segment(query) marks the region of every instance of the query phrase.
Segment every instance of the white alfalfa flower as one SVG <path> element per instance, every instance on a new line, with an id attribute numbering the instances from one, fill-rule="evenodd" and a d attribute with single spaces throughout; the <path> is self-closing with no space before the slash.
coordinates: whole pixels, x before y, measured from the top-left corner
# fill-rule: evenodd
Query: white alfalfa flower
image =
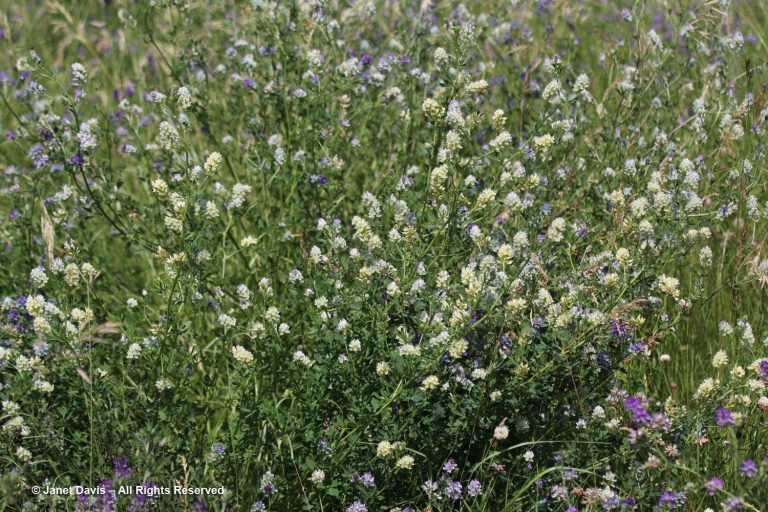
<path id="1" fill-rule="evenodd" d="M 166 215 L 164 218 L 164 224 L 169 231 L 180 233 L 183 231 L 183 224 L 182 220 L 178 218 L 171 215 Z"/>
<path id="2" fill-rule="evenodd" d="M 152 90 L 154 91 L 149 92 L 146 96 L 147 101 L 154 103 L 163 103 L 166 99 L 166 95 L 156 90 Z"/>
<path id="3" fill-rule="evenodd" d="M 496 109 L 493 113 L 491 117 L 491 123 L 492 127 L 502 135 L 504 133 L 509 133 L 502 130 L 507 122 L 507 118 L 504 111 L 500 109 Z"/>
<path id="4" fill-rule="evenodd" d="M 503 423 L 495 427 L 493 434 L 493 439 L 497 441 L 502 441 L 507 439 L 509 435 L 509 428 Z"/>
<path id="5" fill-rule="evenodd" d="M 25 448 L 21 446 L 18 446 L 15 452 L 16 457 L 25 462 L 29 461 L 32 457 L 32 455 L 30 451 Z"/>
<path id="6" fill-rule="evenodd" d="M 159 198 L 163 199 L 167 197 L 169 193 L 169 188 L 167 182 L 161 178 L 156 179 L 151 181 L 151 186 L 154 193 L 158 195 Z"/>
<path id="7" fill-rule="evenodd" d="M 133 342 L 129 347 L 127 351 L 126 358 L 130 360 L 134 360 L 139 358 L 141 354 L 142 350 L 142 346 L 138 343 Z"/>
<path id="8" fill-rule="evenodd" d="M 566 226 L 566 222 L 564 218 L 558 217 L 553 220 L 547 231 L 547 238 L 554 242 L 558 242 L 562 241 Z"/>
<path id="9" fill-rule="evenodd" d="M 252 246 L 253 245 L 257 244 L 258 241 L 257 238 L 251 235 L 248 235 L 241 239 L 240 244 L 243 248 Z"/>
<path id="10" fill-rule="evenodd" d="M 219 324 L 226 329 L 229 329 L 235 327 L 237 320 L 233 317 L 225 313 L 221 313 L 218 318 Z"/>
<path id="11" fill-rule="evenodd" d="M 280 312 L 277 307 L 271 306 L 265 311 L 265 319 L 269 322 L 273 324 L 277 324 L 280 319 Z"/>
<path id="12" fill-rule="evenodd" d="M 413 468 L 415 460 L 412 456 L 408 455 L 403 455 L 405 456 L 400 457 L 395 464 L 395 468 L 403 470 L 409 470 Z"/>
<path id="13" fill-rule="evenodd" d="M 433 58 L 436 66 L 441 67 L 448 63 L 449 55 L 445 49 L 439 46 L 434 52 Z"/>
<path id="14" fill-rule="evenodd" d="M 462 149 L 463 145 L 462 146 L 461 134 L 455 130 L 450 130 L 445 137 L 445 145 L 447 150 L 448 148 L 449 153 L 446 153 L 445 157 L 439 161 L 444 161 L 449 159 L 451 155 L 456 153 Z"/>
<path id="15" fill-rule="evenodd" d="M 325 472 L 321 469 L 315 469 L 310 477 L 310 481 L 316 485 L 322 483 L 325 479 Z"/>
<path id="16" fill-rule="evenodd" d="M 664 50 L 663 42 L 661 38 L 655 30 L 650 29 L 647 34 L 648 39 L 651 45 L 656 51 L 660 51 Z"/>
<path id="17" fill-rule="evenodd" d="M 252 188 L 250 185 L 238 183 L 233 186 L 232 190 L 232 194 L 229 201 L 228 200 L 227 207 L 230 209 L 236 209 L 241 207 L 245 202 L 247 194 L 251 192 Z"/>
<path id="18" fill-rule="evenodd" d="M 87 80 L 87 72 L 85 67 L 80 63 L 73 63 L 70 68 L 71 70 L 73 83 L 78 86 L 85 84 Z"/>
<path id="19" fill-rule="evenodd" d="M 553 135 L 549 134 L 534 137 L 532 142 L 534 149 L 535 149 L 541 152 L 546 152 L 549 148 L 555 144 L 555 139 Z"/>
<path id="20" fill-rule="evenodd" d="M 4 400 L 2 403 L 2 410 L 6 415 L 11 416 L 17 413 L 20 409 L 19 404 L 16 402 L 8 400 Z"/>
<path id="21" fill-rule="evenodd" d="M 39 288 L 43 288 L 47 283 L 49 279 L 45 271 L 44 267 L 39 266 L 30 271 L 30 278 L 35 287 Z"/>
<path id="22" fill-rule="evenodd" d="M 486 80 L 481 79 L 476 81 L 471 82 L 465 86 L 465 90 L 467 93 L 477 95 L 485 93 L 488 88 L 489 84 Z"/>
<path id="23" fill-rule="evenodd" d="M 234 358 L 239 362 L 244 364 L 248 364 L 253 362 L 254 358 L 253 354 L 242 346 L 241 345 L 237 345 L 232 347 L 231 351 Z"/>
<path id="24" fill-rule="evenodd" d="M 421 386 L 420 385 L 421 390 L 426 392 L 431 391 L 437 388 L 440 384 L 439 379 L 436 375 L 429 375 L 423 379 Z"/>
<path id="25" fill-rule="evenodd" d="M 214 219 L 219 217 L 219 211 L 217 206 L 214 201 L 206 201 L 204 207 L 205 217 L 209 219 Z"/>
<path id="26" fill-rule="evenodd" d="M 214 173 L 220 169 L 223 159 L 222 155 L 218 152 L 214 151 L 209 155 L 204 164 L 203 168 L 206 175 L 210 175 Z"/>
<path id="27" fill-rule="evenodd" d="M 607 416 L 603 407 L 599 405 L 596 405 L 592 411 L 592 417 L 597 420 L 601 420 L 605 418 Z"/>
<path id="28" fill-rule="evenodd" d="M 716 395 L 720 388 L 720 380 L 712 378 L 707 378 L 699 385 L 693 396 L 694 400 L 701 401 L 706 401 L 712 399 Z"/>
<path id="29" fill-rule="evenodd" d="M 49 393 L 53 392 L 54 388 L 53 384 L 47 381 L 40 379 L 36 379 L 33 384 L 35 389 L 41 392 L 45 393 Z"/>
<path id="30" fill-rule="evenodd" d="M 357 76 L 360 72 L 360 64 L 359 59 L 353 57 L 341 63 L 337 68 L 340 74 L 346 77 Z"/>
<path id="31" fill-rule="evenodd" d="M 50 334 L 52 330 L 52 328 L 50 324 L 46 318 L 42 316 L 37 316 L 39 317 L 34 318 L 33 324 L 33 328 L 36 334 L 43 336 Z"/>
<path id="32" fill-rule="evenodd" d="M 476 205 L 478 208 L 482 208 L 486 206 L 490 203 L 495 200 L 496 196 L 496 192 L 492 189 L 486 188 L 479 194 L 476 201 Z"/>
<path id="33" fill-rule="evenodd" d="M 376 364 L 376 371 L 377 375 L 382 376 L 380 377 L 387 376 L 390 372 L 391 369 L 390 364 L 384 361 L 381 361 Z"/>
<path id="34" fill-rule="evenodd" d="M 97 138 L 94 132 L 98 126 L 98 119 L 89 119 L 88 121 L 81 123 L 79 131 L 77 135 L 78 142 L 82 151 L 88 152 L 96 148 L 97 144 Z"/>
<path id="35" fill-rule="evenodd" d="M 79 284 L 80 276 L 80 270 L 76 263 L 68 263 L 64 269 L 64 281 L 71 287 L 75 287 Z"/>
<path id="36" fill-rule="evenodd" d="M 679 297 L 679 280 L 676 278 L 662 274 L 658 279 L 658 289 L 663 292 L 668 294 L 676 298 Z"/>
<path id="37" fill-rule="evenodd" d="M 163 378 L 156 380 L 155 385 L 156 389 L 161 392 L 172 388 L 173 384 L 170 380 Z"/>
<path id="38" fill-rule="evenodd" d="M 510 133 L 506 131 L 502 131 L 502 132 L 489 142 L 489 147 L 494 151 L 499 151 L 508 145 L 512 141 L 512 137 Z"/>
<path id="39" fill-rule="evenodd" d="M 719 368 L 727 365 L 729 361 L 727 353 L 723 350 L 718 350 L 713 357 L 712 362 L 712 366 L 715 368 Z"/>
<path id="40" fill-rule="evenodd" d="M 34 296 L 31 295 L 27 297 L 25 307 L 26 311 L 32 316 L 35 317 L 43 315 L 45 311 L 45 306 L 46 304 L 45 299 L 42 295 L 38 295 Z"/>
<path id="41" fill-rule="evenodd" d="M 562 86 L 558 80 L 551 80 L 545 87 L 542 93 L 542 98 L 551 104 L 555 105 L 561 102 L 564 98 L 563 90 Z"/>
<path id="42" fill-rule="evenodd" d="M 746 374 L 746 373 L 743 367 L 739 365 L 735 365 L 731 370 L 730 373 L 731 377 L 735 379 L 739 379 L 743 378 Z"/>
<path id="43" fill-rule="evenodd" d="M 192 103 L 192 99 L 191 94 L 188 88 L 184 86 L 178 88 L 176 92 L 177 102 L 179 109 L 184 110 L 190 107 Z"/>
<path id="44" fill-rule="evenodd" d="M 433 122 L 437 121 L 442 118 L 442 117 L 445 112 L 445 108 L 442 106 L 435 100 L 431 98 L 427 98 L 422 104 L 422 110 L 424 114 L 429 120 Z"/>
<path id="45" fill-rule="evenodd" d="M 82 264 L 80 268 L 81 274 L 90 284 L 95 280 L 99 273 L 99 271 L 90 263 L 87 262 Z"/>
<path id="46" fill-rule="evenodd" d="M 312 366 L 314 362 L 301 350 L 297 350 L 293 355 L 293 361 L 300 363 L 308 367 Z"/>
<path id="47" fill-rule="evenodd" d="M 173 124 L 167 121 L 162 121 L 159 126 L 158 137 L 161 148 L 168 151 L 173 151 L 177 149 L 179 145 L 179 134 L 177 130 L 173 125 Z"/>
<path id="48" fill-rule="evenodd" d="M 587 74 L 581 73 L 576 79 L 573 87 L 573 91 L 579 93 L 587 90 L 590 84 L 590 80 Z"/>
<path id="49" fill-rule="evenodd" d="M 401 448 L 401 443 L 397 442 L 393 443 L 384 439 L 377 444 L 376 453 L 377 457 L 382 458 L 388 458 Z"/>

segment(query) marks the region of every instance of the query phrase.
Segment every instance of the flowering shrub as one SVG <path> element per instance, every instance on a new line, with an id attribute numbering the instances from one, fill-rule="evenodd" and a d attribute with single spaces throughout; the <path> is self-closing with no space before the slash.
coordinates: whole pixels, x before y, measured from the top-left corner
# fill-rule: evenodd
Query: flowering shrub
<path id="1" fill-rule="evenodd" d="M 695 2 L 669 10 L 662 2 L 645 5 L 491 2 L 166 2 L 65 5 L 54 0 L 41 5 L 8 4 L 0 23 L 2 114 L 3 193 L 0 199 L 3 333 L 0 342 L 2 491 L 8 506 L 28 510 L 323 510 L 366 511 L 627 510 L 758 510 L 767 503 L 768 354 L 762 304 L 768 269 L 764 252 L 766 204 L 763 69 L 753 12 L 766 13 L 759 3 Z M 51 29 L 38 36 L 30 28 L 38 18 Z M 74 492 L 38 494 L 36 490 L 72 487 Z"/>

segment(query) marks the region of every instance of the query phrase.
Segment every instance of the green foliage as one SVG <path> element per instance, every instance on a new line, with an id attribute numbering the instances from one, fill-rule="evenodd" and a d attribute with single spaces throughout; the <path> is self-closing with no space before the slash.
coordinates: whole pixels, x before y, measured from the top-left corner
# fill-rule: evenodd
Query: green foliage
<path id="1" fill-rule="evenodd" d="M 763 6 L 756 2 L 631 3 L 501 2 L 163 1 L 62 3 L 3 3 L 0 70 L 3 186 L 0 201 L 2 328 L 0 335 L 0 510 L 302 510 L 389 511 L 760 510 L 766 503 L 768 368 L 764 311 L 766 216 Z M 172 486 L 225 490 L 222 495 L 141 495 Z M 95 487 L 101 495 L 35 495 L 34 488 Z"/>

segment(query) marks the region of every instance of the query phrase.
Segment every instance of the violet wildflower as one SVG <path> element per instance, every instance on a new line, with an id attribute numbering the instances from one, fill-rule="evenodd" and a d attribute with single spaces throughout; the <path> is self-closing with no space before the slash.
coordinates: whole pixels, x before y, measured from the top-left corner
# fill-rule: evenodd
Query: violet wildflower
<path id="1" fill-rule="evenodd" d="M 462 493 L 462 484 L 457 481 L 449 481 L 446 485 L 444 492 L 446 497 L 454 501 L 461 499 Z"/>
<path id="2" fill-rule="evenodd" d="M 751 478 L 757 475 L 758 469 L 755 463 L 752 459 L 745 459 L 740 466 L 740 473 L 747 478 Z"/>
<path id="3" fill-rule="evenodd" d="M 716 477 L 711 477 L 704 486 L 706 490 L 709 495 L 714 495 L 716 491 L 722 490 L 724 488 L 724 484 L 722 480 Z"/>
<path id="4" fill-rule="evenodd" d="M 727 425 L 735 425 L 735 421 L 730 410 L 724 407 L 718 407 L 716 411 L 715 418 L 716 424 L 720 427 L 724 427 Z"/>
<path id="5" fill-rule="evenodd" d="M 643 425 L 649 424 L 651 421 L 651 416 L 649 413 L 644 407 L 641 400 L 634 396 L 624 399 L 624 407 L 631 413 L 633 422 Z"/>
<path id="6" fill-rule="evenodd" d="M 368 510 L 365 504 L 359 501 L 354 501 L 350 506 L 346 508 L 346 512 L 367 512 Z"/>

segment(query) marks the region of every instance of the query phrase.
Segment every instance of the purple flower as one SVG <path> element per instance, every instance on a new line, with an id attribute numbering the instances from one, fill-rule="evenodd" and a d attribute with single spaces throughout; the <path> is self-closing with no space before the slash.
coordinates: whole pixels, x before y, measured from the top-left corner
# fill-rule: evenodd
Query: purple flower
<path id="1" fill-rule="evenodd" d="M 758 371 L 760 375 L 764 380 L 768 380 L 768 359 L 763 359 L 760 363 L 758 367 Z"/>
<path id="2" fill-rule="evenodd" d="M 715 417 L 716 423 L 719 427 L 724 427 L 729 424 L 734 425 L 736 421 L 734 420 L 730 410 L 724 407 L 718 407 Z"/>
<path id="3" fill-rule="evenodd" d="M 613 363 L 609 353 L 603 351 L 598 354 L 596 359 L 598 367 L 603 370 L 607 370 L 610 369 Z"/>
<path id="4" fill-rule="evenodd" d="M 454 501 L 461 499 L 462 491 L 462 486 L 460 482 L 456 481 L 449 481 L 446 485 L 444 493 L 446 497 Z"/>
<path id="5" fill-rule="evenodd" d="M 565 470 L 563 474 L 563 478 L 566 482 L 578 480 L 579 476 L 577 471 L 572 469 L 567 469 L 569 470 Z"/>
<path id="6" fill-rule="evenodd" d="M 752 459 L 746 459 L 741 463 L 740 467 L 740 471 L 743 476 L 750 478 L 754 477 L 757 473 L 758 469 L 755 463 Z"/>
<path id="7" fill-rule="evenodd" d="M 443 471 L 444 471 L 449 474 L 451 474 L 458 466 L 454 460 L 450 459 L 444 463 L 443 467 Z"/>
<path id="8" fill-rule="evenodd" d="M 480 481 L 476 480 L 472 480 L 468 483 L 467 490 L 467 494 L 472 497 L 479 496 L 482 492 L 482 487 Z"/>
<path id="9" fill-rule="evenodd" d="M 122 457 L 119 457 L 113 460 L 114 472 L 115 474 L 122 477 L 127 477 L 131 475 L 131 470 L 126 459 Z"/>
<path id="10" fill-rule="evenodd" d="M 686 498 L 684 493 L 675 493 L 671 491 L 664 491 L 659 498 L 657 505 L 659 508 L 666 509 L 672 509 L 676 508 L 681 505 L 685 502 Z"/>
<path id="11" fill-rule="evenodd" d="M 375 481 L 374 477 L 371 472 L 366 472 L 361 475 L 360 479 L 362 483 L 365 487 L 370 488 L 375 486 Z"/>
<path id="12" fill-rule="evenodd" d="M 624 399 L 624 407 L 632 414 L 632 418 L 635 423 L 642 424 L 649 424 L 651 421 L 651 416 L 643 406 L 641 400 L 634 396 Z"/>
<path id="13" fill-rule="evenodd" d="M 710 496 L 715 494 L 716 491 L 723 489 L 724 485 L 723 481 L 716 477 L 711 477 L 705 485 L 705 488 Z"/>
<path id="14" fill-rule="evenodd" d="M 624 339 L 630 334 L 630 330 L 627 325 L 620 321 L 618 319 L 612 323 L 611 328 L 611 333 L 615 338 L 620 339 Z"/>
<path id="15" fill-rule="evenodd" d="M 348 508 L 347 506 L 346 512 L 367 512 L 367 508 L 365 504 L 359 501 L 354 501 Z"/>
<path id="16" fill-rule="evenodd" d="M 317 185 L 324 185 L 328 183 L 328 179 L 324 176 L 320 175 L 312 175 L 310 178 L 310 183 Z"/>

